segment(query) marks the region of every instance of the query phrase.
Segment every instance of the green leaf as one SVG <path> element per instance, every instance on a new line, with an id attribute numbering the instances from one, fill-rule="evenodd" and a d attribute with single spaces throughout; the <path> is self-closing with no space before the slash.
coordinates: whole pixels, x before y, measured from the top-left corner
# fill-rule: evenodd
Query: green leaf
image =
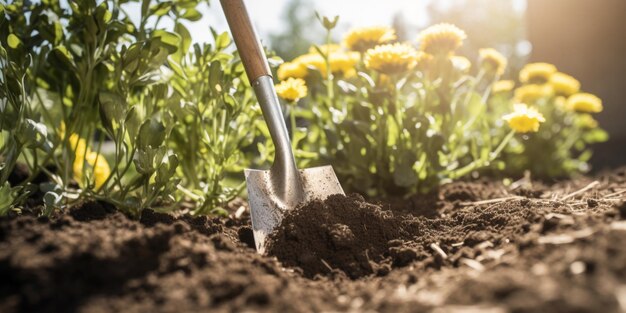
<path id="1" fill-rule="evenodd" d="M 75 69 L 76 67 L 72 54 L 68 51 L 66 47 L 62 45 L 55 47 L 52 51 L 52 55 L 58 59 L 62 64 L 68 67 Z"/>
<path id="2" fill-rule="evenodd" d="M 179 163 L 179 161 L 176 155 L 170 155 L 164 158 L 162 162 L 157 170 L 157 174 L 155 179 L 158 184 L 164 184 L 168 182 L 172 178 L 175 173 Z"/>
<path id="3" fill-rule="evenodd" d="M 213 61 L 210 65 L 209 74 L 209 86 L 214 92 L 218 92 L 217 87 L 222 81 L 223 70 L 222 69 L 221 63 L 217 61 Z"/>
<path id="4" fill-rule="evenodd" d="M 48 215 L 52 213 L 54 209 L 55 209 L 59 208 L 63 197 L 57 193 L 52 191 L 50 191 L 45 193 L 43 197 L 44 207 L 44 215 Z"/>
<path id="5" fill-rule="evenodd" d="M 20 39 L 17 36 L 13 34 L 9 34 L 7 38 L 7 42 L 10 48 L 14 49 L 18 48 L 18 47 L 21 43 Z"/>
<path id="6" fill-rule="evenodd" d="M 47 138 L 47 127 L 42 123 L 37 122 L 31 119 L 25 119 L 26 123 L 24 124 L 24 128 L 19 135 L 22 141 L 22 142 L 29 143 L 28 146 L 31 147 L 41 147 L 44 145 Z"/>
<path id="7" fill-rule="evenodd" d="M 4 184 L 0 186 L 0 216 L 5 215 L 8 213 L 12 206 L 15 199 L 13 195 L 13 191 L 9 183 L 5 182 Z"/>
<path id="8" fill-rule="evenodd" d="M 138 147 L 141 149 L 145 149 L 149 147 L 156 148 L 160 146 L 163 142 L 165 138 L 165 132 L 166 128 L 162 123 L 154 119 L 150 118 L 143 123 L 140 128 L 137 140 Z"/>
<path id="9" fill-rule="evenodd" d="M 109 123 L 113 122 L 118 123 L 124 118 L 126 104 L 122 96 L 116 93 L 107 91 L 99 92 L 99 102 L 106 119 Z"/>
<path id="10" fill-rule="evenodd" d="M 172 2 L 170 1 L 165 1 L 157 4 L 151 7 L 151 11 L 152 11 L 151 15 L 154 15 L 158 17 L 163 16 L 167 14 L 171 11 L 172 7 Z M 149 3 L 151 1 L 149 0 L 144 0 Z"/>
<path id="11" fill-rule="evenodd" d="M 59 23 L 58 21 L 54 23 L 54 45 L 56 45 L 60 44 L 62 39 L 63 39 L 63 28 L 60 22 Z"/>
<path id="12" fill-rule="evenodd" d="M 222 50 L 229 46 L 231 42 L 231 40 L 230 35 L 226 32 L 224 32 L 215 38 L 216 49 L 218 50 Z"/>
<path id="13" fill-rule="evenodd" d="M 180 43 L 181 51 L 182 55 L 183 54 L 190 50 L 189 49 L 191 45 L 192 41 L 192 38 L 190 33 L 186 27 L 182 24 L 181 23 L 177 23 L 174 28 L 174 31 L 179 35 L 181 39 Z"/>
<path id="14" fill-rule="evenodd" d="M 202 14 L 197 10 L 195 8 L 191 8 L 185 11 L 185 12 L 181 17 L 187 20 L 192 21 L 197 21 L 201 19 L 202 18 Z"/>
<path id="15" fill-rule="evenodd" d="M 129 109 L 129 110 L 126 114 L 126 116 L 124 121 L 131 144 L 132 143 L 136 142 L 135 141 L 141 125 L 141 121 L 139 115 L 136 111 L 136 107 L 134 106 Z"/>
<path id="16" fill-rule="evenodd" d="M 395 146 L 399 138 L 399 134 L 400 134 L 398 126 L 394 118 L 393 117 L 388 115 L 387 118 L 387 143 L 386 143 L 388 147 L 392 147 Z"/>
<path id="17" fill-rule="evenodd" d="M 154 149 L 148 148 L 144 149 L 136 151 L 136 156 L 133 162 L 138 173 L 145 175 L 151 175 L 155 170 L 153 166 L 154 156 Z"/>
<path id="18" fill-rule="evenodd" d="M 175 33 L 169 32 L 162 30 L 158 30 L 154 31 L 154 38 L 159 38 L 162 45 L 170 52 L 168 53 L 173 53 L 177 51 L 181 41 L 181 36 Z"/>

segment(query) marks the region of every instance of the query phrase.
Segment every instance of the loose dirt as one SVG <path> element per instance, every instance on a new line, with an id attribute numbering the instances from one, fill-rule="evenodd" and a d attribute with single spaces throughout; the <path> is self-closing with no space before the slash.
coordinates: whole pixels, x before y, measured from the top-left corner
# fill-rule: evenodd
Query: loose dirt
<path id="1" fill-rule="evenodd" d="M 229 218 L 194 217 L 183 213 L 176 216 L 146 210 L 140 220 L 133 220 L 102 203 L 90 202 L 47 219 L 28 213 L 0 218 L 0 312 L 231 312 L 235 311 L 298 312 L 339 311 L 366 312 L 623 312 L 626 308 L 626 191 L 626 168 L 605 175 L 547 184 L 516 182 L 513 187 L 486 180 L 451 184 L 430 195 L 370 202 L 355 195 L 313 202 L 290 213 L 272 238 L 270 249 L 274 256 L 262 256 L 255 253 L 248 214 L 235 214 L 245 203 L 238 201 L 231 204 Z"/>

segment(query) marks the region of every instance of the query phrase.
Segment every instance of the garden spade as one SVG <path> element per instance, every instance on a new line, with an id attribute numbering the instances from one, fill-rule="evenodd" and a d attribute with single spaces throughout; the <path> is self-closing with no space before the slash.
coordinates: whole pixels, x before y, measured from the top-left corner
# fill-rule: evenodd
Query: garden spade
<path id="1" fill-rule="evenodd" d="M 345 194 L 331 166 L 326 166 L 303 169 L 298 169 L 296 165 L 284 119 L 274 87 L 273 78 L 262 46 L 258 40 L 246 9 L 243 0 L 221 0 L 222 7 L 224 12 L 249 80 L 254 90 L 275 147 L 275 161 L 269 170 L 246 169 L 245 173 L 253 231 L 257 252 L 264 253 L 265 247 L 265 239 L 280 223 L 286 211 L 295 208 L 298 204 L 315 199 L 324 199 L 330 195 L 337 194 Z"/>

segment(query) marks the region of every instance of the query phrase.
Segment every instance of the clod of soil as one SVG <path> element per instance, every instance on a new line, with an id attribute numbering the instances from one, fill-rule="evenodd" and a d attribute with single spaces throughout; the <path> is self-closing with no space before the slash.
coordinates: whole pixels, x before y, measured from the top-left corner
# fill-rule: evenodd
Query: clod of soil
<path id="1" fill-rule="evenodd" d="M 407 265 L 414 261 L 429 259 L 428 265 L 438 268 L 445 262 L 454 262 L 455 258 L 449 258 L 448 254 L 460 252 L 459 247 L 467 246 L 472 247 L 482 242 L 488 241 L 498 243 L 504 237 L 523 233 L 529 230 L 528 226 L 542 211 L 531 206 L 528 200 L 506 202 L 495 208 L 461 208 L 450 214 L 435 219 L 392 211 L 389 207 L 368 203 L 359 195 L 344 196 L 335 194 L 323 201 L 315 200 L 288 212 L 279 226 L 269 237 L 267 249 L 268 253 L 277 257 L 284 265 L 301 269 L 305 276 L 311 278 L 319 274 L 335 274 L 339 269 L 353 279 L 372 274 L 383 275 L 389 273 L 390 269 Z"/>
<path id="2" fill-rule="evenodd" d="M 409 225 L 403 225 L 402 221 L 394 216 L 393 212 L 367 202 L 359 195 L 352 195 L 348 197 L 341 195 L 332 195 L 324 201 L 314 200 L 287 213 L 278 229 L 270 235 L 267 250 L 269 254 L 274 255 L 286 265 L 300 267 L 308 278 L 318 274 L 326 274 L 338 269 L 355 278 L 381 271 L 388 272 L 389 250 L 393 240 L 411 238 L 415 232 Z"/>

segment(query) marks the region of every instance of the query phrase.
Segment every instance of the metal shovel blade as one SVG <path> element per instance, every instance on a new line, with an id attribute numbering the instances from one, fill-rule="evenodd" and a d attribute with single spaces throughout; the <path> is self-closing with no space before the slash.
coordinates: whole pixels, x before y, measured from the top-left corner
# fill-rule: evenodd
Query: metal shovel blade
<path id="1" fill-rule="evenodd" d="M 286 211 L 293 209 L 300 203 L 284 203 L 273 191 L 274 186 L 272 183 L 269 170 L 262 170 L 246 169 L 245 172 L 253 232 L 257 251 L 263 254 L 265 251 L 265 241 L 267 236 L 279 225 L 283 218 Z M 316 199 L 325 199 L 329 196 L 335 194 L 345 194 L 331 166 L 318 167 L 303 169 L 299 169 L 301 185 L 304 191 L 304 203 Z"/>

